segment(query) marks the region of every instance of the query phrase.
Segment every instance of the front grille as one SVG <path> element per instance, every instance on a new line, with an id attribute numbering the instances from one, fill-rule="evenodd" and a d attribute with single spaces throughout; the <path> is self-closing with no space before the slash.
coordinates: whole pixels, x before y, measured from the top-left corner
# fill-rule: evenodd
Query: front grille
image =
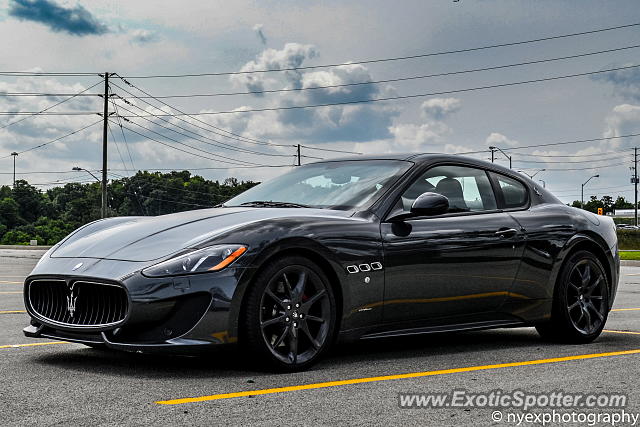
<path id="1" fill-rule="evenodd" d="M 126 292 L 122 287 L 115 285 L 85 281 L 45 280 L 35 280 L 28 283 L 28 302 L 32 311 L 44 320 L 63 325 L 83 327 L 103 327 L 116 324 L 125 319 L 128 308 L 128 300 Z"/>

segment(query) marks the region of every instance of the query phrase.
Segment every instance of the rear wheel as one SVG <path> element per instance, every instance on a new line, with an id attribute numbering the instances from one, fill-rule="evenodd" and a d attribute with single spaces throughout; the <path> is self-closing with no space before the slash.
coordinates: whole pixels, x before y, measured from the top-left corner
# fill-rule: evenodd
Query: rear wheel
<path id="1" fill-rule="evenodd" d="M 570 256 L 562 268 L 555 287 L 551 318 L 549 322 L 535 326 L 542 337 L 557 341 L 576 343 L 587 343 L 592 341 L 600 335 L 607 319 L 609 308 L 608 281 L 602 265 L 594 255 L 586 251 L 580 251 Z"/>
<path id="2" fill-rule="evenodd" d="M 334 295 L 325 274 L 314 263 L 303 257 L 286 257 L 278 260 L 264 270 L 248 292 L 244 323 L 245 346 L 251 353 L 259 355 L 258 361 L 278 370 L 292 371 L 305 369 L 318 360 L 330 345 L 334 334 L 336 319 L 336 309 Z"/>

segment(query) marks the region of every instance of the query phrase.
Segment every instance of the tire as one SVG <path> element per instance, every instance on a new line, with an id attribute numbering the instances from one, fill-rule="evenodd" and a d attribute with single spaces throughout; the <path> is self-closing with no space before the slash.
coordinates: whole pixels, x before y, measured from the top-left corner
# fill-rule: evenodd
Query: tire
<path id="1" fill-rule="evenodd" d="M 336 304 L 332 289 L 326 276 L 318 266 L 306 258 L 294 256 L 288 256 L 276 260 L 261 272 L 249 290 L 246 300 L 240 342 L 252 362 L 258 362 L 263 368 L 286 372 L 300 371 L 306 369 L 319 360 L 332 343 L 336 326 Z"/>
<path id="2" fill-rule="evenodd" d="M 609 311 L 609 285 L 605 271 L 599 260 L 591 253 L 587 251 L 579 251 L 569 256 L 562 268 L 555 286 L 550 321 L 536 326 L 537 331 L 544 339 L 559 342 L 579 344 L 592 342 L 600 335 L 606 322 Z"/>

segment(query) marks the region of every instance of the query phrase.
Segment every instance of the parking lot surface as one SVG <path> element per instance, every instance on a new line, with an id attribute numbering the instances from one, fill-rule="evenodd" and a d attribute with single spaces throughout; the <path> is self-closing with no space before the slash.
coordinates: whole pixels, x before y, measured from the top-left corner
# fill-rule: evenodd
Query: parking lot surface
<path id="1" fill-rule="evenodd" d="M 471 393 L 521 389 L 530 392 L 623 393 L 628 395 L 627 413 L 640 413 L 640 393 L 636 387 L 640 358 L 640 267 L 624 267 L 614 309 L 600 338 L 590 345 L 560 345 L 542 341 L 532 328 L 511 329 L 419 336 L 361 342 L 336 347 L 323 361 L 306 372 L 291 374 L 271 374 L 250 369 L 250 361 L 241 361 L 233 351 L 221 352 L 204 357 L 170 357 L 115 353 L 91 349 L 77 344 L 27 339 L 21 329 L 29 323 L 22 299 L 22 283 L 43 251 L 0 250 L 0 419 L 3 425 L 218 425 L 378 425 L 382 424 L 481 425 L 511 425 L 492 421 L 493 408 L 456 408 L 400 409 L 398 393 L 444 393 L 466 388 Z"/>

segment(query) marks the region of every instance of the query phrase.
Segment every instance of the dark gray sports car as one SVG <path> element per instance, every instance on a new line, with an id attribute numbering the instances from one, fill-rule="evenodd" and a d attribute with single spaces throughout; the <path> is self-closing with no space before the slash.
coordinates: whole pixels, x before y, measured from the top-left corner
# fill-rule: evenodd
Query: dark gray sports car
<path id="1" fill-rule="evenodd" d="M 237 342 L 264 363 L 283 370 L 303 369 L 317 360 L 337 338 L 359 339 L 485 328 L 535 326 L 544 338 L 574 342 L 589 342 L 601 334 L 615 295 L 619 276 L 619 257 L 613 220 L 564 205 L 549 192 L 515 172 L 490 163 L 458 156 L 422 154 L 381 156 L 320 162 L 303 166 L 257 186 L 215 208 L 154 217 L 120 217 L 97 221 L 82 227 L 49 250 L 25 282 L 24 299 L 32 323 L 23 330 L 28 337 L 50 338 L 127 351 L 172 351 L 181 353 Z"/>

